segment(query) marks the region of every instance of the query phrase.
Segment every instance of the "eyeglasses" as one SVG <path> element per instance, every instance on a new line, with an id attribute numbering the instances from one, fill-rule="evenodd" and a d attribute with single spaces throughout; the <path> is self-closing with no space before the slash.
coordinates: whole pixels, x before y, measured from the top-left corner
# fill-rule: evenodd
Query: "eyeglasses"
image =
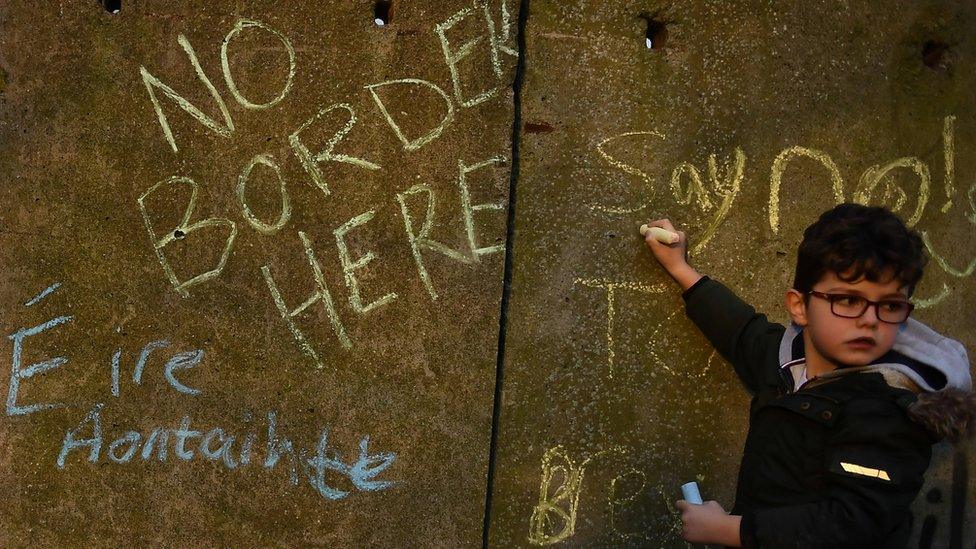
<path id="1" fill-rule="evenodd" d="M 826 300 L 830 303 L 831 312 L 837 316 L 845 318 L 859 318 L 866 312 L 869 306 L 874 306 L 877 318 L 885 323 L 899 324 L 905 322 L 914 308 L 914 304 L 904 300 L 891 300 L 873 301 L 859 296 L 846 294 L 830 294 L 812 290 L 807 293 Z"/>

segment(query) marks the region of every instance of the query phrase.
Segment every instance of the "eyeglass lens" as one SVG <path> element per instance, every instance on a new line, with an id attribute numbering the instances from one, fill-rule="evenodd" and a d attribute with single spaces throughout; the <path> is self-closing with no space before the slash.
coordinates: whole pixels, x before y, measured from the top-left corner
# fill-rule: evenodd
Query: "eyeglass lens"
<path id="1" fill-rule="evenodd" d="M 864 298 L 856 296 L 835 296 L 831 301 L 832 312 L 837 315 L 849 318 L 857 318 L 865 313 L 869 305 L 868 301 Z M 876 311 L 879 319 L 886 322 L 898 323 L 906 320 L 911 308 L 908 302 L 902 301 L 882 301 L 877 304 Z"/>

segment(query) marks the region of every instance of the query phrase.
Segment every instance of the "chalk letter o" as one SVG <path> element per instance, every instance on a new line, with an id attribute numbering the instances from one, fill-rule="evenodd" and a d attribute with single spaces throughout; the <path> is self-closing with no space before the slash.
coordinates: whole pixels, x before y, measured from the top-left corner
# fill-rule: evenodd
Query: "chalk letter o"
<path id="1" fill-rule="evenodd" d="M 919 178 L 918 200 L 912 216 L 906 221 L 906 225 L 911 228 L 920 220 L 928 199 L 931 177 L 928 165 L 915 157 L 903 157 L 883 165 L 879 164 L 869 167 L 862 175 L 854 195 L 854 202 L 864 205 L 868 205 L 873 193 L 880 182 L 892 171 L 899 168 L 910 168 Z M 893 192 L 896 196 L 894 205 L 886 206 L 894 212 L 899 212 L 907 201 L 907 196 L 904 190 L 893 184 L 889 184 L 885 192 L 885 198 Z"/>
<path id="2" fill-rule="evenodd" d="M 236 193 L 244 217 L 253 228 L 259 232 L 266 235 L 274 234 L 286 225 L 291 215 L 289 198 L 284 180 L 279 167 L 270 155 L 258 154 L 252 158 L 239 177 Z M 281 212 L 277 221 L 273 224 L 268 224 L 257 218 L 248 206 L 245 199 L 246 185 L 252 170 L 258 164 L 262 164 L 272 168 L 278 180 L 281 197 Z"/>
<path id="3" fill-rule="evenodd" d="M 116 463 L 126 463 L 133 457 L 137 450 L 141 437 L 140 433 L 133 431 L 127 431 L 122 436 L 110 443 L 109 448 L 108 455 L 111 460 Z M 128 446 L 122 456 L 116 456 L 116 449 L 128 443 Z"/>
<path id="4" fill-rule="evenodd" d="M 231 93 L 242 106 L 249 109 L 264 109 L 269 108 L 277 104 L 289 93 L 296 70 L 295 52 L 289 40 L 280 32 L 260 22 L 251 20 L 241 19 L 225 37 L 221 46 L 221 61 L 224 78 Z M 228 56 L 228 46 L 231 40 L 243 30 L 252 27 L 257 27 L 268 31 L 277 37 L 283 44 L 289 56 L 289 72 L 284 86 L 278 96 L 266 103 L 252 103 L 241 94 L 234 81 L 230 71 Z"/>

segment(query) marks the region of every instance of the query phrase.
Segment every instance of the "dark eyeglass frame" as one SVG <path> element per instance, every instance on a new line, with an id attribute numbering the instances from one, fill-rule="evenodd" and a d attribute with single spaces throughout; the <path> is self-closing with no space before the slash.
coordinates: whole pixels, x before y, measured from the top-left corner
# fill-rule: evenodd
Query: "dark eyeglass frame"
<path id="1" fill-rule="evenodd" d="M 900 324 L 907 321 L 914 308 L 914 304 L 906 300 L 889 300 L 873 301 L 858 295 L 848 294 L 838 294 L 828 293 L 811 290 L 806 293 L 829 301 L 831 313 L 838 317 L 847 318 L 860 318 L 867 311 L 869 307 L 874 306 L 876 316 L 880 321 L 891 324 Z M 882 319 L 880 305 L 883 303 L 895 302 L 901 304 L 905 304 L 908 308 L 905 314 L 905 318 L 899 321 L 893 321 Z M 858 314 L 853 316 L 838 313 L 834 308 L 835 302 L 845 298 L 852 298 L 864 301 L 864 306 Z"/>

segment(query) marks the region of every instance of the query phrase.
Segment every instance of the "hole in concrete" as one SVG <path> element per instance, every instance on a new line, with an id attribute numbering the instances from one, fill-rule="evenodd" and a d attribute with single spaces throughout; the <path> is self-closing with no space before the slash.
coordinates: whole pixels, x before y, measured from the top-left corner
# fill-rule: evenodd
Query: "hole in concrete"
<path id="1" fill-rule="evenodd" d="M 121 0 L 102 0 L 102 4 L 105 10 L 113 14 L 115 14 L 119 12 L 121 8 Z"/>
<path id="2" fill-rule="evenodd" d="M 662 49 L 666 46 L 668 38 L 668 22 L 655 15 L 648 15 L 644 14 L 640 16 L 646 22 L 645 39 L 645 46 L 649 49 Z"/>
<path id="3" fill-rule="evenodd" d="M 926 498 L 929 503 L 940 503 L 942 499 L 941 491 L 937 488 L 933 488 L 926 494 Z"/>
<path id="4" fill-rule="evenodd" d="M 374 6 L 374 22 L 379 26 L 384 26 L 390 23 L 393 9 L 392 0 L 377 0 Z"/>
<path id="5" fill-rule="evenodd" d="M 947 55 L 949 51 L 949 45 L 939 40 L 927 40 L 923 46 L 922 51 L 922 59 L 924 64 L 930 68 L 937 69 L 946 68 L 947 64 Z"/>
<path id="6" fill-rule="evenodd" d="M 179 239 L 183 239 L 186 235 L 186 233 L 178 229 L 174 231 L 174 238 Z"/>

